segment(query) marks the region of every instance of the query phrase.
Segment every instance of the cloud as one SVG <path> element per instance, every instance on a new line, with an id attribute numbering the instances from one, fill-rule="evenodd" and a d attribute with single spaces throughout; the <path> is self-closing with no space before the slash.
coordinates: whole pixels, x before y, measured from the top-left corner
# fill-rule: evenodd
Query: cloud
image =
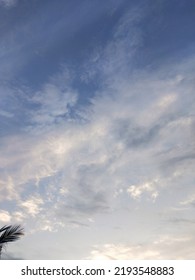
<path id="1" fill-rule="evenodd" d="M 194 259 L 194 252 L 188 249 L 193 246 L 194 240 L 194 236 L 190 235 L 186 236 L 179 236 L 161 235 L 156 240 L 149 243 L 144 243 L 136 245 L 130 245 L 122 243 L 118 244 L 108 243 L 101 246 L 94 246 L 93 250 L 91 251 L 90 256 L 86 259 L 99 260 L 107 260 L 111 259 L 116 260 L 150 260 L 154 259 L 159 260 L 173 259 L 177 260 L 186 259 Z"/>
<path id="2" fill-rule="evenodd" d="M 143 251 L 143 247 L 141 246 L 128 247 L 123 244 L 116 244 L 118 245 L 112 244 L 104 244 L 101 249 L 97 248 L 100 246 L 96 246 L 92 251 L 90 256 L 89 259 L 96 260 L 110 260 L 108 259 L 115 260 L 119 260 L 144 259 L 158 259 L 159 255 L 159 252 L 149 249 Z"/>
<path id="3" fill-rule="evenodd" d="M 32 198 L 27 199 L 29 200 L 23 201 L 20 203 L 20 207 L 24 208 L 25 212 L 27 212 L 27 216 L 29 213 L 29 215 L 34 217 L 38 214 L 39 214 L 41 210 L 40 206 L 43 204 L 43 200 L 39 197 L 30 197 Z"/>
<path id="4" fill-rule="evenodd" d="M 0 110 L 0 116 L 8 118 L 12 118 L 13 116 L 14 115 L 8 112 L 9 111 Z"/>
<path id="5" fill-rule="evenodd" d="M 159 182 L 159 180 L 157 179 L 153 179 L 155 180 L 151 182 L 147 182 L 141 185 L 136 186 L 134 185 L 133 185 L 127 188 L 127 193 L 134 199 L 139 199 L 144 192 L 148 193 L 150 194 L 152 199 L 155 201 L 155 200 L 158 196 L 157 186 Z"/>
<path id="6" fill-rule="evenodd" d="M 10 213 L 8 211 L 0 210 L 0 221 L 4 223 L 9 223 L 11 219 Z"/>
<path id="7" fill-rule="evenodd" d="M 58 123 L 69 117 L 70 111 L 72 107 L 74 107 L 77 101 L 77 94 L 71 89 L 67 87 L 66 83 L 66 79 L 61 77 L 61 82 L 58 78 L 58 84 L 52 83 L 47 83 L 41 91 L 35 93 L 31 101 L 34 105 L 31 119 L 32 123 L 40 126 L 44 126 Z"/>
<path id="8" fill-rule="evenodd" d="M 11 211 L 9 212 L 4 210 L 0 210 L 0 221 L 3 223 L 19 222 L 19 223 L 24 221 L 25 217 L 25 214 L 21 212 L 17 211 L 13 212 Z"/>
<path id="9" fill-rule="evenodd" d="M 3 177 L 0 182 L 0 199 L 1 201 L 5 199 L 6 200 L 17 200 L 18 196 L 18 191 L 14 188 L 14 184 L 12 176 L 13 174 L 10 176 L 9 176 L 2 174 L 2 178 Z M 4 173 L 3 171 L 2 173 Z"/>
<path id="10" fill-rule="evenodd" d="M 3 138 L 1 144 L 3 148 L 1 164 L 1 199 L 14 200 L 18 206 L 17 212 L 21 212 L 21 206 L 26 212 L 24 219 L 28 220 L 28 214 L 36 219 L 37 228 L 52 230 L 52 222 L 54 227 L 61 226 L 62 220 L 66 225 L 72 222 L 89 225 L 88 219 L 93 217 L 100 213 L 110 213 L 120 201 L 120 197 L 127 193 L 133 198 L 143 199 L 145 193 L 152 203 L 161 196 L 161 191 L 165 188 L 176 188 L 177 183 L 184 184 L 187 180 L 187 170 L 183 170 L 181 165 L 174 165 L 171 161 L 179 162 L 190 155 L 193 147 L 187 144 L 192 137 L 190 133 L 193 123 L 193 116 L 184 110 L 187 105 L 190 113 L 191 84 L 183 84 L 185 77 L 182 72 L 183 79 L 178 79 L 177 67 L 168 77 L 161 73 L 146 73 L 129 82 L 125 79 L 122 83 L 106 86 L 104 90 L 91 99 L 91 103 L 83 108 L 77 106 L 77 93 L 63 73 L 53 78 L 27 99 L 30 113 L 27 124 L 18 134 Z M 188 100 L 182 109 L 183 97 L 180 91 L 184 91 Z M 168 165 L 175 171 L 165 176 Z M 82 115 L 81 119 L 72 117 L 70 110 L 74 111 L 77 116 Z M 118 190 L 122 190 L 121 195 L 116 196 Z M 42 223 L 42 227 L 37 225 Z"/>
<path id="11" fill-rule="evenodd" d="M 180 202 L 180 204 L 186 206 L 187 207 L 191 206 L 195 207 L 195 194 L 193 194 L 189 196 L 188 199 L 185 200 Z"/>
<path id="12" fill-rule="evenodd" d="M 110 86 L 111 83 L 116 86 L 120 79 L 120 75 L 122 75 L 127 78 L 129 71 L 131 71 L 133 67 L 133 59 L 139 48 L 142 43 L 142 37 L 141 29 L 138 27 L 140 23 L 144 16 L 143 11 L 137 7 L 127 11 L 117 22 L 115 26 L 112 31 L 112 36 L 106 45 L 97 44 L 93 51 L 90 55 L 90 59 L 85 63 L 81 75 L 81 79 L 87 83 L 94 79 L 94 80 L 98 80 L 97 79 Z M 119 77 L 116 73 L 120 73 Z"/>

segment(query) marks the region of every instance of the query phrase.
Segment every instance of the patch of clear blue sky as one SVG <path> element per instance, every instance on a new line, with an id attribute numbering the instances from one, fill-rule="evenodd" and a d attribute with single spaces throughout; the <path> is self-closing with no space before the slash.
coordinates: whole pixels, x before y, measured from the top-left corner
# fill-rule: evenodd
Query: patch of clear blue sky
<path id="1" fill-rule="evenodd" d="M 144 57 L 140 56 L 143 66 L 150 63 L 158 66 L 159 62 L 162 66 L 163 60 L 166 64 L 170 59 L 173 60 L 182 59 L 182 55 L 183 56 L 187 54 L 190 55 L 194 51 L 195 43 L 195 31 L 193 22 L 195 17 L 195 2 L 190 0 L 191 1 L 179 1 L 175 0 L 171 1 L 163 1 L 146 1 L 147 3 L 148 14 L 141 23 L 141 27 L 143 31 L 144 38 L 142 47 L 140 50 Z M 153 8 L 148 4 L 152 2 Z"/>
<path id="2" fill-rule="evenodd" d="M 138 51 L 131 60 L 134 70 L 146 67 L 155 68 L 164 61 L 171 59 L 181 59 L 184 51 L 193 50 L 195 39 L 194 23 L 195 13 L 195 2 L 192 0 L 184 1 L 174 0 L 170 1 L 162 0 L 153 1 L 149 0 L 130 1 L 124 0 L 119 1 L 109 0 L 108 1 L 90 0 L 55 1 L 51 0 L 33 1 L 28 1 L 20 0 L 15 7 L 9 9 L 1 8 L 0 13 L 1 22 L 0 29 L 0 35 L 3 39 L 4 44 L 4 48 L 9 50 L 3 58 L 5 60 L 14 57 L 21 57 L 22 62 L 18 61 L 17 70 L 12 77 L 12 81 L 15 80 L 27 85 L 32 90 L 39 90 L 43 84 L 47 82 L 50 77 L 60 71 L 61 67 L 65 65 L 68 69 L 73 69 L 74 75 L 72 82 L 72 86 L 78 90 L 80 103 L 85 103 L 96 91 L 100 84 L 97 80 L 97 77 L 91 79 L 87 83 L 81 80 L 82 68 L 97 46 L 104 47 L 112 37 L 114 28 L 118 23 L 121 17 L 133 7 L 136 7 L 144 11 L 144 16 L 142 16 L 140 21 L 136 23 L 137 28 L 141 30 L 142 41 Z"/>
<path id="3" fill-rule="evenodd" d="M 6 36 L 8 43 L 12 44 L 9 56 L 16 55 L 23 56 L 26 61 L 22 66 L 18 65 L 18 70 L 15 78 L 20 79 L 27 82 L 32 88 L 37 89 L 54 74 L 59 71 L 62 64 L 77 69 L 89 56 L 94 47 L 98 44 L 105 45 L 112 33 L 112 28 L 120 17 L 128 1 L 118 1 L 117 5 L 112 1 L 91 1 L 87 0 L 83 1 L 78 0 L 68 1 L 43 1 L 34 1 L 19 1 L 17 5 L 10 9 L 1 9 L 0 14 L 2 22 L 0 33 L 1 36 Z M 80 88 L 84 85 L 79 84 Z M 113 8 L 117 6 L 116 10 Z"/>

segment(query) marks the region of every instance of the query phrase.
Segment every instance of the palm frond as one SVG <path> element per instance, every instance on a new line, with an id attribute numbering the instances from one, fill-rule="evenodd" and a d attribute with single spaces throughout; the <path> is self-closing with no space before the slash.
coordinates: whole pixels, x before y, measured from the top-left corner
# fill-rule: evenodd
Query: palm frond
<path id="1" fill-rule="evenodd" d="M 10 226 L 2 226 L 4 227 L 0 228 L 0 232 L 2 232 L 8 229 Z"/>
<path id="2" fill-rule="evenodd" d="M 4 226 L 1 228 L 0 229 L 0 233 L 3 233 L 0 236 L 0 254 L 1 256 L 1 252 L 4 245 L 9 242 L 13 242 L 17 240 L 22 236 L 24 235 L 24 229 L 19 225 L 13 225 L 15 226 L 7 225 L 9 226 Z"/>

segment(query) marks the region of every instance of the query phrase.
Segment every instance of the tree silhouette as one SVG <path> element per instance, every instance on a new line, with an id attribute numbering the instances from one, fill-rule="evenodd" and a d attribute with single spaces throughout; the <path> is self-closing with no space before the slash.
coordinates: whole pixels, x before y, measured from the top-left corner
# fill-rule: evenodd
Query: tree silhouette
<path id="1" fill-rule="evenodd" d="M 0 229 L 0 258 L 1 256 L 2 250 L 3 248 L 7 243 L 17 241 L 20 237 L 24 235 L 24 231 L 22 227 L 20 225 L 16 225 L 12 226 L 13 225 L 7 225 L 9 226 L 4 226 L 1 228 Z"/>

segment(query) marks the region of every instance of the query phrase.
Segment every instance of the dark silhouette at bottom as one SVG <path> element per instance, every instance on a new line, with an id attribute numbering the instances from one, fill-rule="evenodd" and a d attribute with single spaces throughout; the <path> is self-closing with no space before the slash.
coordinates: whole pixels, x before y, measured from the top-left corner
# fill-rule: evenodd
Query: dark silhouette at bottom
<path id="1" fill-rule="evenodd" d="M 9 226 L 4 226 L 1 228 L 0 229 L 0 259 L 1 257 L 2 250 L 7 244 L 7 243 L 16 241 L 21 238 L 20 237 L 24 235 L 24 230 L 20 225 L 16 225 L 12 226 L 13 225 L 7 225 Z"/>

